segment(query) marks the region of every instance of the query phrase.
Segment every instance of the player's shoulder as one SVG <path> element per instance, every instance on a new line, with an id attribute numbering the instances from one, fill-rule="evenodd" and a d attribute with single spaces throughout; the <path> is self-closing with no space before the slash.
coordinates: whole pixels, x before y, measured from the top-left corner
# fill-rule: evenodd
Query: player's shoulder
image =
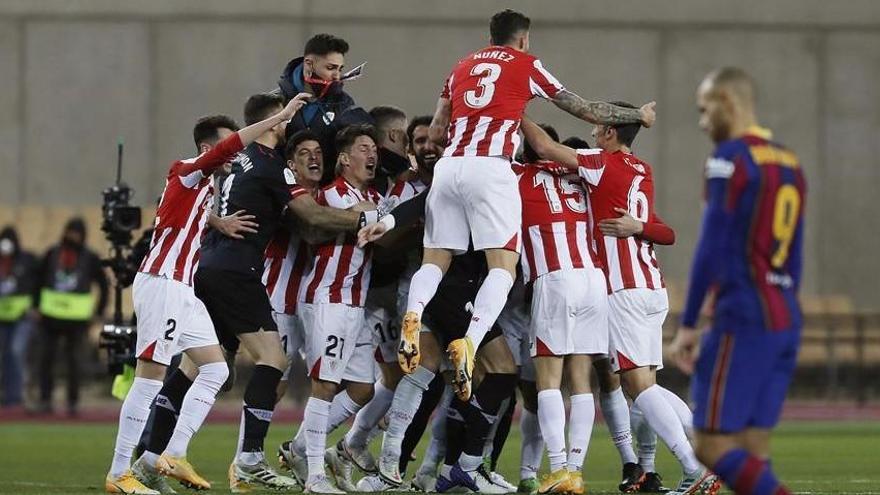
<path id="1" fill-rule="evenodd" d="M 713 152 L 708 159 L 705 166 L 705 177 L 708 179 L 726 179 L 731 177 L 736 169 L 737 164 L 742 162 L 737 159 L 748 153 L 749 145 L 747 141 L 743 138 L 735 138 L 719 142 Z"/>

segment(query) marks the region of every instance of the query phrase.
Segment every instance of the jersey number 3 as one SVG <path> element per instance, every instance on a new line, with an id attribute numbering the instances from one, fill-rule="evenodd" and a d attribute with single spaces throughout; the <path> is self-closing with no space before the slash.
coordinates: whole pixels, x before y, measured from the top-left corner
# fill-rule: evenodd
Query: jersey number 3
<path id="1" fill-rule="evenodd" d="M 481 76 L 477 83 L 479 87 L 474 90 L 469 90 L 464 93 L 464 99 L 467 106 L 477 109 L 485 107 L 490 104 L 495 92 L 495 83 L 501 75 L 501 65 L 490 63 L 481 63 L 474 66 L 469 73 L 473 76 Z"/>

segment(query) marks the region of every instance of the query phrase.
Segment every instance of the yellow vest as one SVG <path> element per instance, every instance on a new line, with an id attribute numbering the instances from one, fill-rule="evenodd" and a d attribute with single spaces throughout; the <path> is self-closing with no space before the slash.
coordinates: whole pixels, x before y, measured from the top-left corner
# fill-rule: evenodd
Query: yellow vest
<path id="1" fill-rule="evenodd" d="M 94 313 L 95 299 L 91 293 L 80 293 L 62 292 L 44 288 L 41 292 L 39 309 L 42 314 L 48 317 L 61 320 L 80 321 L 86 321 L 92 318 Z"/>
<path id="2" fill-rule="evenodd" d="M 15 322 L 22 318 L 31 306 L 31 296 L 26 294 L 0 296 L 0 322 Z"/>

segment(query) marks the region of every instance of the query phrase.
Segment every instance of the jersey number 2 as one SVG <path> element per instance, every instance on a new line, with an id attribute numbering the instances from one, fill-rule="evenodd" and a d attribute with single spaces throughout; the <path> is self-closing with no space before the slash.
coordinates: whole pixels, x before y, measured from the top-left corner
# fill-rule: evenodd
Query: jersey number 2
<path id="1" fill-rule="evenodd" d="M 501 74 L 501 65 L 490 63 L 481 63 L 474 66 L 469 73 L 473 76 L 481 76 L 477 83 L 479 87 L 478 89 L 466 91 L 464 95 L 465 102 L 469 107 L 477 109 L 485 107 L 489 105 L 494 95 L 495 87 L 495 83 Z"/>

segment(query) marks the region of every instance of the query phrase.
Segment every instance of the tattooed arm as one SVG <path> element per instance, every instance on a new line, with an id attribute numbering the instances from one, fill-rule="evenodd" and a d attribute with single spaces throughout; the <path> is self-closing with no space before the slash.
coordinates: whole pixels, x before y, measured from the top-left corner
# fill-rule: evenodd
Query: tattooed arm
<path id="1" fill-rule="evenodd" d="M 595 124 L 612 125 L 634 123 L 640 123 L 646 127 L 652 126 L 656 118 L 653 102 L 648 103 L 637 109 L 621 107 L 605 102 L 587 101 L 576 94 L 564 89 L 558 93 L 552 100 L 556 106 L 582 120 Z"/>

